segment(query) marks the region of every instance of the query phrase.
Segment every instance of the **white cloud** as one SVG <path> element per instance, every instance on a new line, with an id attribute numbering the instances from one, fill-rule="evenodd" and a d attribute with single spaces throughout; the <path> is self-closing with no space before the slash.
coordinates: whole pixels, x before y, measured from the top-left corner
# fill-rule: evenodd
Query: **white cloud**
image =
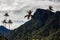
<path id="1" fill-rule="evenodd" d="M 32 9 L 30 10 L 34 11 L 38 8 L 48 9 L 49 5 L 52 5 L 54 10 L 57 11 L 55 10 L 60 10 L 60 4 L 59 0 L 0 0 L 0 21 L 1 21 L 6 17 L 2 16 L 4 15 L 4 13 L 8 12 L 10 16 L 8 19 L 12 19 L 12 21 L 15 21 L 14 24 L 13 23 L 10 29 L 12 30 L 18 27 L 24 23 L 28 21 L 26 18 L 23 17 L 27 14 L 27 10 L 28 10 Z M 5 27 L 9 29 L 9 27 L 7 26 Z M 22 19 L 23 22 L 21 22 Z M 2 24 L 3 23 L 0 24 L 1 26 Z M 17 22 L 18 21 L 20 22 Z M 15 24 L 16 24 L 16 25 L 15 26 Z"/>

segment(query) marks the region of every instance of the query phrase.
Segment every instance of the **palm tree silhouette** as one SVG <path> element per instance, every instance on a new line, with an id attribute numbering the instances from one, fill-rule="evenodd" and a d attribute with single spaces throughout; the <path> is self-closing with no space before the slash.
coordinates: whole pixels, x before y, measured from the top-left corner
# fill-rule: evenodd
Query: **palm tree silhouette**
<path id="1" fill-rule="evenodd" d="M 9 16 L 8 13 L 4 13 L 6 14 L 4 16 L 6 17 L 6 21 L 8 16 Z"/>
<path id="2" fill-rule="evenodd" d="M 1 22 L 4 24 L 5 24 L 5 27 L 7 23 L 5 19 Z"/>
<path id="3" fill-rule="evenodd" d="M 24 18 L 28 17 L 28 19 L 33 16 L 31 15 L 32 11 L 30 9 L 28 12 L 28 16 L 27 14 Z"/>
<path id="4" fill-rule="evenodd" d="M 9 25 L 9 29 L 10 28 L 10 24 L 14 23 L 10 20 L 8 21 Z"/>
<path id="5" fill-rule="evenodd" d="M 54 7 L 50 6 L 49 5 L 49 10 L 52 11 L 54 10 L 52 8 Z"/>

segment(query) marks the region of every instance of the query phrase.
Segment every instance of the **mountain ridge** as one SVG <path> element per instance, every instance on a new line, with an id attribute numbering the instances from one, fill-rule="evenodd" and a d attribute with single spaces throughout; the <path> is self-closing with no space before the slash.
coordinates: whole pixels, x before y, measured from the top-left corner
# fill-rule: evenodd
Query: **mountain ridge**
<path id="1" fill-rule="evenodd" d="M 13 30 L 10 30 L 4 27 L 5 26 L 0 26 L 0 33 L 6 37 L 8 36 L 8 34 Z"/>
<path id="2" fill-rule="evenodd" d="M 32 17 L 32 19 L 24 24 L 22 25 L 21 26 L 13 31 L 13 33 L 11 35 L 10 34 L 8 38 L 11 40 L 18 40 L 19 39 L 19 40 L 28 40 L 29 39 L 30 40 L 30 39 L 37 38 L 41 40 L 43 39 L 43 40 L 47 40 L 47 37 L 49 40 L 55 40 L 54 37 L 51 36 L 51 38 L 49 36 L 50 36 L 51 33 L 53 35 L 53 33 L 55 33 L 55 32 L 59 31 L 59 33 L 60 33 L 60 30 L 59 29 L 60 29 L 60 11 L 53 12 L 49 10 L 41 9 L 40 8 L 36 9 L 36 11 Z M 58 35 L 60 35 L 60 34 L 57 33 L 58 35 L 56 35 L 57 37 L 59 37 Z M 58 38 L 58 40 L 60 39 Z M 29 39 L 29 38 L 31 38 Z M 55 36 L 55 35 L 54 35 Z M 48 37 L 49 37 L 49 38 Z M 23 38 L 23 39 L 22 38 Z M 57 39 L 57 38 L 56 38 Z"/>

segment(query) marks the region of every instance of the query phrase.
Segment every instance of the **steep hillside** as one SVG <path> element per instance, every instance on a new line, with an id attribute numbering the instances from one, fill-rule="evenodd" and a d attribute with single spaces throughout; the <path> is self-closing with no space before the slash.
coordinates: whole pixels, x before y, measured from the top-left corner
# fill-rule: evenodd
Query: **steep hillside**
<path id="1" fill-rule="evenodd" d="M 12 30 L 9 30 L 4 27 L 5 26 L 0 26 L 0 35 L 4 35 L 6 38 L 11 31 L 12 33 Z"/>
<path id="2" fill-rule="evenodd" d="M 19 27 L 20 27 L 14 30 L 11 34 L 11 35 L 9 35 L 9 37 L 8 37 L 9 40 L 33 40 L 33 39 L 36 39 L 36 40 L 45 40 L 46 39 L 46 40 L 60 40 L 60 36 L 59 35 L 60 35 L 60 30 L 59 29 L 60 29 L 60 11 L 53 12 L 49 10 L 45 10 L 45 9 L 39 9 L 40 8 L 36 9 L 36 11 L 32 17 L 32 19 L 30 21 L 26 22 L 26 23 Z M 51 36 L 51 35 L 53 35 Z M 56 36 L 56 37 L 55 37 Z M 56 38 L 56 39 L 55 39 Z"/>

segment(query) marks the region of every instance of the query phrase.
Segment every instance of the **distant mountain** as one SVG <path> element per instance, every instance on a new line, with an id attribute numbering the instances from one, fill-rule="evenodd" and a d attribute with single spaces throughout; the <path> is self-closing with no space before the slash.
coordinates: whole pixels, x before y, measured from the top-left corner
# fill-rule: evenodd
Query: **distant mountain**
<path id="1" fill-rule="evenodd" d="M 31 40 L 33 39 L 46 40 L 56 40 L 54 39 L 59 40 L 60 40 L 59 36 L 60 34 L 60 11 L 53 12 L 49 10 L 42 9 L 38 8 L 37 10 L 36 8 L 36 11 L 32 17 L 32 19 L 19 27 L 20 28 L 15 29 L 11 34 L 11 36 L 10 34 L 8 38 L 11 40 L 29 40 L 27 39 Z"/>
<path id="2" fill-rule="evenodd" d="M 7 29 L 3 26 L 0 26 L 0 35 L 4 35 L 5 37 L 8 36 L 8 34 L 12 31 Z"/>

